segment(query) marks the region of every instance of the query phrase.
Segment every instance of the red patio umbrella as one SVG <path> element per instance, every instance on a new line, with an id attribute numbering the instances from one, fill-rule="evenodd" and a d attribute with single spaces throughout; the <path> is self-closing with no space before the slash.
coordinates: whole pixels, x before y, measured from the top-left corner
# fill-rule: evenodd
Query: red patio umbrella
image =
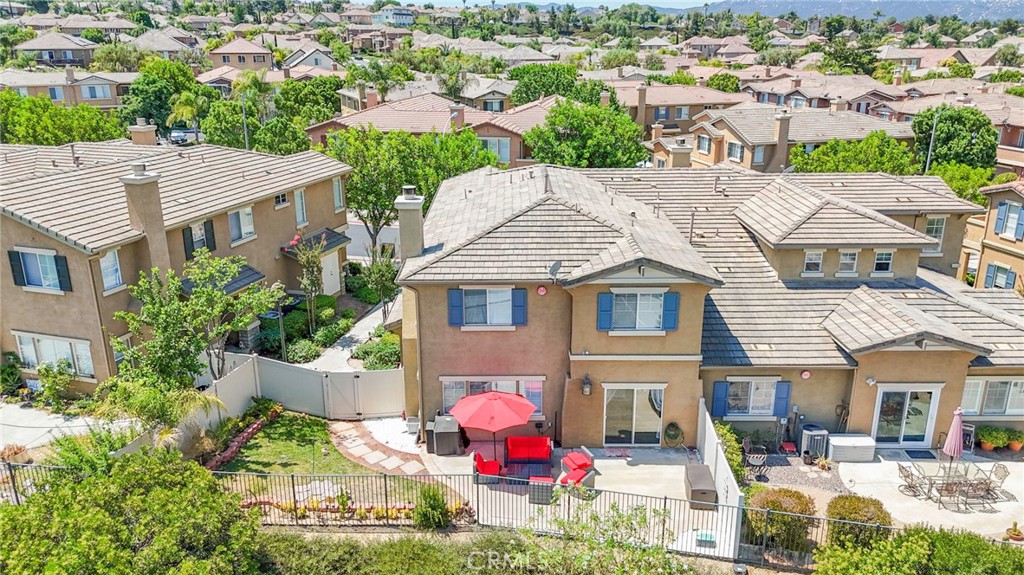
<path id="1" fill-rule="evenodd" d="M 949 431 L 941 451 L 950 457 L 950 469 L 952 466 L 952 462 L 956 459 L 961 457 L 963 452 L 963 412 L 961 408 L 957 407 L 954 412 Z"/>
<path id="2" fill-rule="evenodd" d="M 490 391 L 484 393 L 464 396 L 451 408 L 450 413 L 459 423 L 463 427 L 491 431 L 495 457 L 497 459 L 496 438 L 496 432 L 528 423 L 530 416 L 536 411 L 536 406 L 521 395 L 505 392 Z"/>

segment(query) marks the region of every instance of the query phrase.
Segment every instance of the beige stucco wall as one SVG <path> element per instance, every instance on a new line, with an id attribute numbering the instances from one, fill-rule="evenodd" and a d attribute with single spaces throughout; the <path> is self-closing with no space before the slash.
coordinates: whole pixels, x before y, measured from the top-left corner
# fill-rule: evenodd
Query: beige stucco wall
<path id="1" fill-rule="evenodd" d="M 991 425 L 999 427 L 1008 427 L 1024 431 L 1024 416 L 992 416 L 979 415 L 975 416 L 964 416 L 964 422 L 979 425 Z M 968 377 L 985 377 L 1012 376 L 1012 380 L 1024 380 L 1024 366 L 1020 367 L 985 367 L 981 368 L 975 367 L 969 368 L 968 373 Z"/>
<path id="2" fill-rule="evenodd" d="M 1003 237 L 995 232 L 996 213 L 1000 202 L 1007 201 L 1022 202 L 1021 196 L 1010 191 L 989 194 L 989 210 L 986 216 L 984 234 L 978 274 L 979 281 L 983 283 L 988 263 L 994 263 L 1004 266 L 1008 266 L 1018 274 L 1017 287 L 1024 285 L 1024 241 L 1017 241 Z"/>
<path id="3" fill-rule="evenodd" d="M 236 69 L 243 70 L 269 70 L 273 61 L 273 56 L 270 52 L 263 54 L 257 54 L 247 53 L 243 54 L 218 52 L 208 54 L 208 58 L 211 62 L 214 68 L 222 66 L 229 66 Z M 261 55 L 265 56 L 265 62 L 254 62 L 254 56 Z M 239 62 L 239 56 L 245 56 L 245 62 Z M 223 62 L 223 56 L 228 56 L 229 62 Z"/>
<path id="4" fill-rule="evenodd" d="M 763 242 L 758 242 L 766 257 L 777 273 L 780 279 L 791 280 L 807 279 L 820 281 L 832 279 L 849 280 L 849 278 L 836 278 L 835 275 L 839 267 L 839 249 L 823 250 L 822 268 L 824 276 L 819 278 L 801 278 L 804 269 L 805 249 L 773 249 Z M 920 250 L 901 248 L 895 250 L 893 258 L 893 272 L 896 279 L 913 279 L 917 275 L 918 255 Z M 870 278 L 874 265 L 874 249 L 860 249 L 857 264 L 858 278 Z M 852 251 L 859 248 L 851 248 L 843 251 Z"/>
<path id="5" fill-rule="evenodd" d="M 965 238 L 968 215 L 960 214 L 948 214 L 946 218 L 946 225 L 940 249 L 940 255 L 931 255 L 922 251 L 920 258 L 920 264 L 934 269 L 946 275 L 955 276 L 957 272 L 957 264 L 959 264 L 961 247 Z M 913 228 L 921 233 L 925 233 L 928 217 L 927 215 L 910 216 L 889 216 L 903 224 Z"/>
<path id="6" fill-rule="evenodd" d="M 420 365 L 419 356 L 418 295 L 417 289 L 407 286 L 402 289 L 402 323 L 400 334 L 402 341 L 402 360 L 406 413 L 412 415 L 419 415 L 423 421 L 424 414 L 420 413 L 419 372 Z"/>

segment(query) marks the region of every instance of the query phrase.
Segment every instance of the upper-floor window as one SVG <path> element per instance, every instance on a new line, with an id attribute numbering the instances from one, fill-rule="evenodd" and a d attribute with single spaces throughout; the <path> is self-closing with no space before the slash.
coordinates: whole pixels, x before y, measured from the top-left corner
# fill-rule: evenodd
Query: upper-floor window
<path id="1" fill-rule="evenodd" d="M 526 325 L 526 290 L 522 288 L 501 287 L 448 289 L 448 306 L 449 326 L 496 326 L 501 327 Z"/>
<path id="2" fill-rule="evenodd" d="M 15 285 L 23 287 L 66 292 L 71 291 L 71 284 L 66 257 L 57 255 L 56 251 L 47 249 L 25 248 L 20 247 L 8 252 L 9 260 Z"/>
<path id="3" fill-rule="evenodd" d="M 108 251 L 100 260 L 100 265 L 104 291 L 109 291 L 124 285 L 119 264 L 118 250 L 117 249 Z"/>
<path id="4" fill-rule="evenodd" d="M 776 97 L 776 104 L 779 105 L 783 105 L 784 103 L 784 95 L 780 94 L 779 93 Z"/>
<path id="5" fill-rule="evenodd" d="M 504 100 L 485 100 L 483 103 L 483 109 L 486 111 L 496 112 L 500 112 L 504 111 Z"/>
<path id="6" fill-rule="evenodd" d="M 689 120 L 689 106 L 677 106 L 675 109 L 675 120 Z"/>
<path id="7" fill-rule="evenodd" d="M 791 99 L 791 105 L 795 108 L 800 108 L 805 107 L 807 102 L 805 97 L 793 96 Z"/>
<path id="8" fill-rule="evenodd" d="M 191 232 L 193 244 L 193 249 L 196 250 L 207 247 L 207 243 L 206 232 L 204 223 L 199 223 L 197 224 L 191 224 L 189 227 Z"/>
<path id="9" fill-rule="evenodd" d="M 655 108 L 655 114 L 654 116 L 656 121 L 665 121 L 669 119 L 669 108 L 666 106 L 659 106 Z"/>
<path id="10" fill-rule="evenodd" d="M 232 244 L 255 236 L 252 208 L 247 207 L 236 211 L 230 212 L 228 216 Z"/>
<path id="11" fill-rule="evenodd" d="M 228 55 L 222 55 L 221 57 L 222 63 L 227 64 L 231 63 L 230 62 L 230 56 Z"/>
<path id="12" fill-rule="evenodd" d="M 264 55 L 254 55 L 253 58 L 254 63 L 266 63 L 266 56 Z M 319 65 L 319 61 L 317 59 L 314 64 Z"/>
<path id="13" fill-rule="evenodd" d="M 857 273 L 858 252 L 854 251 L 841 251 L 839 257 L 839 262 L 838 273 L 841 274 L 856 275 Z"/>
<path id="14" fill-rule="evenodd" d="M 893 252 L 889 251 L 877 251 L 875 254 L 875 258 L 873 270 L 873 273 L 880 274 L 891 274 L 893 270 Z"/>
<path id="15" fill-rule="evenodd" d="M 965 415 L 1024 415 L 1024 377 L 1004 376 L 991 376 L 991 379 L 968 379 L 965 383 L 961 404 Z"/>
<path id="16" fill-rule="evenodd" d="M 945 217 L 940 216 L 938 217 L 928 217 L 925 231 L 926 235 L 938 241 L 936 245 L 932 246 L 928 246 L 923 249 L 923 252 L 937 253 L 942 251 L 942 243 L 946 221 Z"/>
<path id="17" fill-rule="evenodd" d="M 95 374 L 88 341 L 56 337 L 23 332 L 15 334 L 17 341 L 19 355 L 24 365 L 32 370 L 42 364 L 56 365 L 59 360 L 67 360 L 76 374 L 82 377 L 93 377 Z"/>
<path id="18" fill-rule="evenodd" d="M 1024 130 L 1022 130 L 1019 134 L 1018 136 L 1017 145 L 1018 148 L 1024 148 Z"/>
<path id="19" fill-rule="evenodd" d="M 1002 201 L 998 205 L 995 223 L 995 233 L 1009 240 L 1020 240 L 1024 239 L 1024 218 L 1022 218 L 1022 205 L 1016 202 Z"/>
<path id="20" fill-rule="evenodd" d="M 803 272 L 804 274 L 821 275 L 822 269 L 823 252 L 819 251 L 806 251 Z"/>
<path id="21" fill-rule="evenodd" d="M 305 225 L 308 223 L 306 211 L 306 207 L 304 197 L 304 189 L 294 191 L 293 193 L 295 201 L 295 210 L 296 226 L 300 227 Z"/>
<path id="22" fill-rule="evenodd" d="M 754 147 L 753 156 L 753 164 L 760 165 L 764 163 L 764 156 L 765 148 L 762 144 Z"/>
<path id="23" fill-rule="evenodd" d="M 70 50 L 63 50 L 62 53 L 62 59 L 66 60 L 70 60 L 74 59 L 74 55 L 72 51 Z"/>
<path id="24" fill-rule="evenodd" d="M 744 153 L 744 149 L 741 143 L 735 142 L 729 142 L 727 148 L 727 154 L 729 159 L 734 161 L 741 162 L 743 161 Z"/>
<path id="25" fill-rule="evenodd" d="M 274 204 L 275 208 L 282 207 L 289 205 L 288 195 L 286 191 L 275 195 L 274 198 Z"/>
<path id="26" fill-rule="evenodd" d="M 238 55 L 237 58 L 238 63 L 246 63 L 247 61 L 246 56 L 242 55 Z"/>
<path id="27" fill-rule="evenodd" d="M 336 213 L 345 209 L 344 198 L 344 190 L 342 178 L 338 177 L 332 180 L 334 207 Z"/>
<path id="28" fill-rule="evenodd" d="M 496 154 L 501 162 L 506 163 L 510 161 L 510 138 L 479 138 L 484 147 L 490 151 Z"/>
<path id="29" fill-rule="evenodd" d="M 50 87 L 48 90 L 50 99 L 55 101 L 64 99 L 63 87 Z"/>
<path id="30" fill-rule="evenodd" d="M 608 331 L 610 335 L 634 334 L 663 335 L 665 331 L 677 330 L 680 298 L 678 292 L 668 292 L 666 288 L 612 288 L 610 293 L 598 293 L 597 323 L 598 331 Z"/>
<path id="31" fill-rule="evenodd" d="M 762 103 L 767 104 L 768 102 L 768 94 L 766 93 L 760 93 L 758 99 L 759 103 Z"/>
<path id="32" fill-rule="evenodd" d="M 49 50 L 45 50 L 40 52 L 40 55 L 41 59 L 46 60 L 53 60 L 55 59 L 55 55 L 54 51 Z"/>
<path id="33" fill-rule="evenodd" d="M 91 86 L 82 86 L 82 94 L 84 99 L 110 99 L 111 96 L 110 85 L 93 85 Z"/>
<path id="34" fill-rule="evenodd" d="M 697 136 L 698 151 L 703 154 L 709 154 L 711 147 L 711 141 L 709 136 L 702 134 Z"/>
<path id="35" fill-rule="evenodd" d="M 994 263 L 991 263 L 987 265 L 983 284 L 985 288 L 1008 289 L 1013 289 L 1016 282 L 1016 273 L 1006 266 Z"/>

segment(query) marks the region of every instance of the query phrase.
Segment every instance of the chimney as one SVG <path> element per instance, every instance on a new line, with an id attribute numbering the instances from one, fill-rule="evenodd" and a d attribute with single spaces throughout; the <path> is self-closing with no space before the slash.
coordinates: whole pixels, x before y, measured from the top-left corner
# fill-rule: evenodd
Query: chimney
<path id="1" fill-rule="evenodd" d="M 646 96 L 647 84 L 640 84 L 637 88 L 637 110 L 636 121 L 642 128 L 646 126 Z"/>
<path id="2" fill-rule="evenodd" d="M 65 65 L 66 82 L 68 85 L 72 84 L 76 81 L 75 72 L 73 68 L 69 65 Z"/>
<path id="3" fill-rule="evenodd" d="M 365 109 L 370 109 L 375 107 L 379 104 L 377 91 L 373 90 L 367 90 L 365 94 Z"/>
<path id="4" fill-rule="evenodd" d="M 902 75 L 901 74 L 897 74 L 893 76 L 893 84 L 894 86 L 898 86 L 902 85 L 903 81 Z"/>
<path id="5" fill-rule="evenodd" d="M 972 103 L 972 98 L 965 94 L 963 95 L 959 95 L 954 99 L 958 105 L 968 105 Z"/>
<path id="6" fill-rule="evenodd" d="M 360 82 L 357 86 L 358 105 L 363 107 L 360 109 L 365 109 L 366 97 L 366 85 Z"/>
<path id="7" fill-rule="evenodd" d="M 457 131 L 461 129 L 465 122 L 465 106 L 458 104 L 453 104 L 449 106 L 450 115 L 453 126 L 453 131 Z"/>
<path id="8" fill-rule="evenodd" d="M 982 94 L 988 94 L 990 90 L 990 86 L 986 83 L 983 83 L 982 85 L 977 88 L 977 91 Z"/>
<path id="9" fill-rule="evenodd" d="M 616 69 L 616 77 L 621 79 L 623 76 L 623 67 L 619 65 Z"/>
<path id="10" fill-rule="evenodd" d="M 338 64 L 335 62 L 333 62 L 331 66 L 332 71 L 337 72 L 338 70 Z"/>
<path id="11" fill-rule="evenodd" d="M 399 229 L 400 258 L 404 261 L 410 258 L 418 256 L 422 253 L 424 247 L 423 224 L 423 211 L 424 197 L 415 195 L 415 185 L 404 185 L 402 189 L 402 195 L 395 199 L 395 207 L 398 213 Z"/>
<path id="12" fill-rule="evenodd" d="M 792 117 L 785 109 L 782 113 L 774 116 L 774 137 L 776 142 L 773 155 L 771 160 L 766 167 L 766 171 L 781 171 L 788 161 L 789 151 L 788 139 L 789 141 L 790 124 Z"/>
<path id="13" fill-rule="evenodd" d="M 283 66 L 282 69 L 284 79 L 289 79 L 291 78 L 291 74 L 290 67 L 288 66 Z"/>
<path id="14" fill-rule="evenodd" d="M 608 107 L 610 104 L 610 92 L 607 90 L 602 90 L 600 94 L 600 105 L 603 107 Z"/>
<path id="15" fill-rule="evenodd" d="M 156 125 L 148 125 L 146 119 L 140 117 L 136 119 L 136 125 L 130 126 L 128 128 L 130 135 L 131 142 L 136 145 L 157 145 Z"/>
<path id="16" fill-rule="evenodd" d="M 849 108 L 849 102 L 844 99 L 836 99 L 831 101 L 830 107 L 831 111 L 847 111 Z"/>
<path id="17" fill-rule="evenodd" d="M 765 78 L 767 79 L 771 79 L 772 75 L 772 70 L 771 66 L 765 66 Z"/>
<path id="18" fill-rule="evenodd" d="M 150 257 L 149 267 L 155 267 L 165 272 L 171 268 L 171 264 L 158 182 L 160 175 L 155 173 L 147 173 L 145 163 L 137 162 L 132 164 L 133 174 L 119 178 L 125 189 L 125 194 L 131 228 L 144 233 Z"/>
<path id="19" fill-rule="evenodd" d="M 656 124 L 651 125 L 651 140 L 654 141 L 661 139 L 663 134 L 663 125 L 659 123 L 654 123 Z"/>
<path id="20" fill-rule="evenodd" d="M 791 89 L 795 89 L 800 87 L 801 85 L 801 79 L 799 78 L 791 78 Z"/>

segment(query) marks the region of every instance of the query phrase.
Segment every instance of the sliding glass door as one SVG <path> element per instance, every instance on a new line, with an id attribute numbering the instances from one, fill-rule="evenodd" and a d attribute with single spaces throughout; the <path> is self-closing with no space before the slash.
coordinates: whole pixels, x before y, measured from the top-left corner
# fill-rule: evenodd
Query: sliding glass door
<path id="1" fill-rule="evenodd" d="M 937 401 L 938 390 L 907 388 L 912 386 L 899 385 L 897 389 L 880 389 L 876 412 L 875 439 L 878 444 L 887 444 L 893 446 L 916 447 L 929 447 Z"/>
<path id="2" fill-rule="evenodd" d="M 662 416 L 664 393 L 664 388 L 634 387 L 612 387 L 609 383 L 605 390 L 604 438 L 605 445 L 661 445 Z"/>

